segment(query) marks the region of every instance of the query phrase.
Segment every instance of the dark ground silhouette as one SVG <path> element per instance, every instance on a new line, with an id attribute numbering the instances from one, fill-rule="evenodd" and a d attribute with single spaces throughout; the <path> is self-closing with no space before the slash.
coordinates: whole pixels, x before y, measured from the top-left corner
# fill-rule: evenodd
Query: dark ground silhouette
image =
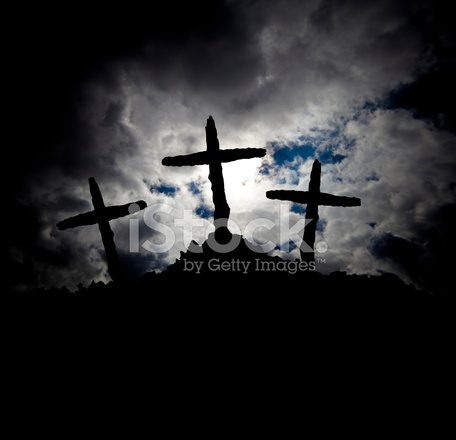
<path id="1" fill-rule="evenodd" d="M 239 239 L 239 244 L 232 252 L 222 253 L 214 251 L 207 241 L 200 246 L 193 242 L 191 247 L 195 252 L 181 252 L 180 258 L 161 273 L 150 272 L 145 274 L 134 284 L 108 283 L 93 283 L 87 287 L 81 285 L 73 292 L 65 287 L 57 289 L 37 289 L 19 294 L 3 295 L 3 299 L 19 313 L 27 311 L 34 319 L 44 315 L 60 319 L 65 316 L 71 321 L 79 316 L 91 316 L 95 321 L 114 320 L 125 322 L 140 320 L 156 322 L 179 316 L 182 323 L 200 319 L 208 320 L 242 319 L 246 322 L 258 320 L 273 324 L 294 322 L 342 330 L 355 326 L 361 331 L 366 328 L 377 331 L 389 331 L 389 325 L 400 325 L 408 323 L 417 328 L 441 325 L 452 322 L 452 295 L 433 295 L 406 284 L 392 273 L 379 276 L 349 275 L 344 272 L 337 272 L 325 275 L 311 270 L 312 266 L 299 260 L 289 261 L 254 251 L 247 246 L 241 236 L 232 236 Z"/>
<path id="2" fill-rule="evenodd" d="M 198 386 L 201 380 L 218 390 L 221 384 L 244 383 L 250 389 L 252 378 L 258 378 L 257 396 L 269 393 L 271 385 L 284 386 L 293 394 L 305 395 L 311 406 L 330 399 L 342 406 L 358 392 L 360 402 L 376 401 L 383 392 L 390 400 L 400 390 L 410 396 L 423 395 L 426 389 L 434 390 L 444 371 L 449 369 L 453 349 L 454 309 L 448 297 L 430 296 L 407 285 L 395 276 L 385 274 L 379 277 L 349 275 L 339 272 L 328 275 L 307 271 L 290 272 L 283 270 L 254 271 L 254 264 L 269 264 L 268 268 L 294 268 L 281 259 L 253 252 L 242 241 L 238 248 L 227 254 L 215 253 L 206 243 L 195 248 L 203 253 L 183 252 L 177 262 L 161 273 L 147 273 L 135 284 L 95 283 L 72 292 L 65 288 L 47 290 L 41 289 L 3 299 L 1 310 L 6 346 L 3 350 L 4 357 L 14 374 L 41 383 L 73 384 L 79 389 L 89 383 L 97 390 L 101 379 L 105 384 L 107 396 L 118 393 L 118 384 L 123 383 L 143 393 L 145 384 L 151 388 L 149 393 L 154 399 L 157 387 L 178 384 L 179 392 L 190 384 Z M 221 265 L 240 270 L 218 271 L 209 269 L 216 261 Z M 200 263 L 200 274 L 190 270 L 189 262 Z M 246 274 L 242 263 L 251 262 Z M 387 400 L 387 408 L 396 403 Z M 370 404 L 365 411 L 372 413 Z"/>

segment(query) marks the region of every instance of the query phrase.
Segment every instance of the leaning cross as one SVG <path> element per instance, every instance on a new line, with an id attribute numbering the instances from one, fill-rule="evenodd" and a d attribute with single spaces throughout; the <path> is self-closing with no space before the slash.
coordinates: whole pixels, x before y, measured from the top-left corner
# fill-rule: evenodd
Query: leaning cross
<path id="1" fill-rule="evenodd" d="M 147 204 L 141 200 L 136 202 L 123 205 L 105 207 L 100 190 L 94 178 L 92 176 L 89 180 L 90 191 L 94 208 L 93 211 L 74 216 L 62 221 L 57 224 L 58 230 L 63 230 L 80 226 L 98 224 L 104 246 L 106 253 L 108 267 L 108 271 L 113 281 L 117 282 L 122 280 L 122 276 L 115 244 L 114 241 L 114 234 L 109 224 L 109 221 L 137 212 L 142 209 L 146 208 Z"/>
<path id="2" fill-rule="evenodd" d="M 316 230 L 316 226 L 319 218 L 318 213 L 318 206 L 321 205 L 327 206 L 346 207 L 361 206 L 361 199 L 354 197 L 337 196 L 320 192 L 320 186 L 321 164 L 318 160 L 315 160 L 311 172 L 308 191 L 289 191 L 285 190 L 271 191 L 266 192 L 266 196 L 270 199 L 286 200 L 304 204 L 307 204 L 306 211 L 306 224 L 304 230 L 303 243 L 300 250 L 301 260 L 309 262 L 314 261 L 314 246 Z"/>
<path id="3" fill-rule="evenodd" d="M 258 148 L 232 149 L 220 150 L 219 142 L 217 136 L 217 132 L 213 118 L 210 116 L 207 121 L 206 129 L 206 139 L 207 151 L 187 155 L 171 157 L 166 157 L 162 160 L 162 164 L 166 166 L 179 166 L 209 165 L 209 178 L 213 195 L 213 200 L 215 208 L 214 213 L 214 221 L 218 237 L 222 238 L 230 235 L 227 226 L 230 210 L 226 199 L 222 169 L 222 163 L 258 157 L 263 157 L 266 153 L 265 149 Z"/>

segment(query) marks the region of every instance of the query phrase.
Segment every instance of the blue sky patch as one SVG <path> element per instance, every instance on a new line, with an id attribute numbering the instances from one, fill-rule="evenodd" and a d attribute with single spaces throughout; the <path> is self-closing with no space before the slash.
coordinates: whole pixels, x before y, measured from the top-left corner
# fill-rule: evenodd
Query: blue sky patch
<path id="1" fill-rule="evenodd" d="M 285 242 L 280 245 L 277 245 L 274 249 L 280 250 L 284 252 L 290 252 L 297 248 L 297 244 L 294 241 L 290 240 L 287 242 Z"/>
<path id="2" fill-rule="evenodd" d="M 275 163 L 280 166 L 284 165 L 291 169 L 297 169 L 301 163 L 305 161 L 308 158 L 313 156 L 315 149 L 312 145 L 307 143 L 302 145 L 295 144 L 287 145 L 276 147 L 272 157 Z M 271 143 L 271 146 L 275 147 L 276 143 Z M 296 161 L 296 163 L 292 163 Z"/>
<path id="3" fill-rule="evenodd" d="M 366 181 L 378 181 L 380 180 L 378 176 L 374 173 L 370 176 L 366 177 Z"/>
<path id="4" fill-rule="evenodd" d="M 323 163 L 326 164 L 332 163 L 330 164 L 340 163 L 347 156 L 339 154 L 334 154 L 334 152 L 330 145 L 330 147 L 326 149 L 322 152 L 317 155 L 319 160 Z"/>
<path id="5" fill-rule="evenodd" d="M 327 220 L 323 219 L 319 219 L 316 226 L 316 230 L 322 232 L 325 230 L 327 224 Z"/>
<path id="6" fill-rule="evenodd" d="M 304 204 L 297 203 L 293 203 L 289 211 L 300 214 L 305 214 L 306 212 L 306 205 Z"/>
<path id="7" fill-rule="evenodd" d="M 266 143 L 271 151 L 269 163 L 264 163 L 259 170 L 259 174 L 267 176 L 274 176 L 277 178 L 276 183 L 280 185 L 288 184 L 293 185 L 298 185 L 300 181 L 299 167 L 308 160 L 319 159 L 323 165 L 328 164 L 338 164 L 348 157 L 350 151 L 354 147 L 356 143 L 355 139 L 347 138 L 344 133 L 345 127 L 348 120 L 341 118 L 340 123 L 335 123 L 330 127 L 321 129 L 317 127 L 313 127 L 306 133 L 301 135 L 296 142 L 284 143 L 286 142 L 273 141 Z M 300 208 L 292 206 L 293 212 L 301 213 Z M 284 177 L 283 168 L 296 173 L 285 173 L 287 177 Z"/>
<path id="8" fill-rule="evenodd" d="M 214 210 L 204 204 L 201 204 L 196 208 L 195 213 L 200 217 L 206 219 L 208 219 L 214 215 Z"/>
<path id="9" fill-rule="evenodd" d="M 202 193 L 202 190 L 200 189 L 201 183 L 200 181 L 192 181 L 187 184 L 186 185 L 191 193 L 195 195 L 198 195 Z"/>
<path id="10" fill-rule="evenodd" d="M 149 188 L 151 193 L 154 193 L 163 194 L 167 196 L 173 197 L 177 194 L 176 193 L 181 189 L 175 185 L 166 183 L 161 180 L 163 179 L 159 179 L 159 183 L 157 184 L 149 184 Z"/>

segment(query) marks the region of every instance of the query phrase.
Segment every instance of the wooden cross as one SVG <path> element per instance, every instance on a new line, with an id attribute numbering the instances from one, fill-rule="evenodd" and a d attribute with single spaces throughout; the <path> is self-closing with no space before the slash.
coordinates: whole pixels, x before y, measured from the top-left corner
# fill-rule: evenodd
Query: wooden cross
<path id="1" fill-rule="evenodd" d="M 314 246 L 316 230 L 316 226 L 319 218 L 318 211 L 318 206 L 321 205 L 327 206 L 346 207 L 361 206 L 361 199 L 354 197 L 337 196 L 321 192 L 320 189 L 321 163 L 315 159 L 311 172 L 308 191 L 279 190 L 266 192 L 266 196 L 270 199 L 275 199 L 291 201 L 303 204 L 307 204 L 306 211 L 306 224 L 304 229 L 303 244 L 300 249 L 301 259 L 308 262 L 314 261 Z"/>
<path id="2" fill-rule="evenodd" d="M 106 254 L 108 267 L 108 271 L 113 281 L 117 282 L 122 280 L 122 276 L 115 244 L 114 241 L 114 234 L 109 224 L 109 221 L 134 213 L 146 208 L 147 204 L 142 200 L 127 204 L 107 207 L 105 205 L 98 185 L 92 176 L 89 180 L 90 191 L 94 208 L 93 211 L 74 216 L 62 221 L 57 224 L 58 229 L 61 230 L 87 225 L 98 224 Z"/>
<path id="3" fill-rule="evenodd" d="M 258 157 L 263 157 L 266 153 L 266 149 L 257 148 L 235 149 L 220 150 L 219 142 L 217 136 L 217 132 L 213 118 L 210 116 L 207 121 L 206 129 L 206 139 L 207 151 L 186 155 L 171 157 L 166 157 L 162 160 L 162 164 L 166 166 L 182 166 L 209 165 L 209 176 L 213 197 L 213 202 L 215 207 L 214 214 L 214 222 L 216 227 L 217 241 L 220 237 L 221 242 L 225 241 L 230 234 L 227 228 L 227 224 L 230 212 L 230 209 L 226 199 L 222 167 L 222 163 Z"/>

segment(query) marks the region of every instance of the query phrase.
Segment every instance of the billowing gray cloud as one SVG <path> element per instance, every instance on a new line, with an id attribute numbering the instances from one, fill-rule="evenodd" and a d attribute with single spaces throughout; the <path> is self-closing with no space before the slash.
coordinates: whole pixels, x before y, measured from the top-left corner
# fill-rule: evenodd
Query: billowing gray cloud
<path id="1" fill-rule="evenodd" d="M 100 237 L 96 226 L 58 232 L 56 222 L 92 208 L 86 179 L 95 176 L 107 204 L 121 204 L 144 198 L 149 205 L 164 203 L 173 209 L 161 217 L 174 232 L 177 245 L 163 253 L 129 252 L 129 218 L 111 222 L 121 258 L 133 278 L 147 270 L 161 270 L 174 261 L 184 248 L 181 221 L 189 210 L 203 224 L 195 228 L 195 239 L 200 242 L 209 226 L 212 206 L 207 167 L 165 168 L 161 164 L 162 157 L 205 150 L 204 125 L 209 114 L 215 119 L 222 148 L 265 147 L 269 154 L 264 158 L 223 165 L 232 220 L 243 230 L 255 218 L 265 218 L 278 225 L 284 209 L 263 195 L 270 189 L 307 189 L 311 162 L 316 158 L 322 161 L 322 191 L 362 198 L 361 208 L 321 208 L 318 239 L 329 245 L 318 268 L 324 272 L 343 270 L 358 273 L 395 272 L 407 280 L 432 289 L 433 272 L 449 269 L 442 256 L 443 242 L 454 239 L 446 220 L 455 202 L 454 114 L 451 110 L 453 69 L 449 61 L 454 50 L 454 30 L 439 2 L 285 1 L 215 1 L 184 4 L 181 11 L 165 6 L 160 15 L 146 18 L 143 10 L 131 8 L 114 13 L 101 10 L 79 17 L 83 31 L 52 22 L 37 34 L 37 49 L 29 45 L 31 34 L 17 44 L 16 53 L 22 53 L 13 108 L 18 117 L 10 128 L 20 140 L 20 147 L 12 151 L 11 160 L 17 181 L 8 199 L 15 217 L 8 220 L 7 261 L 13 286 L 75 286 L 108 279 Z M 259 241 L 280 243 L 277 227 L 257 229 L 254 235 Z M 163 236 L 140 221 L 140 240 L 161 243 Z M 303 208 L 288 204 L 292 222 L 303 218 Z M 287 258 L 297 257 L 297 248 L 288 253 L 273 251 Z"/>

